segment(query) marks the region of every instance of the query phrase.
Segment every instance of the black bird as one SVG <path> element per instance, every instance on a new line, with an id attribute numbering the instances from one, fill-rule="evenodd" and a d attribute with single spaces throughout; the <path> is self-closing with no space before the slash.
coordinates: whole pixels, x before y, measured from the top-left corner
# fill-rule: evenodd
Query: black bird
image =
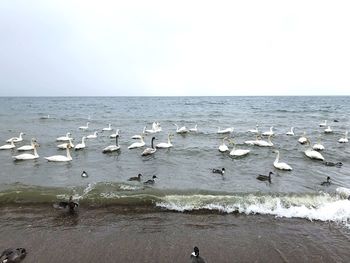
<path id="1" fill-rule="evenodd" d="M 222 170 L 218 169 L 212 169 L 213 174 L 214 173 L 217 173 L 223 175 L 224 175 L 225 172 L 225 168 L 220 169 Z"/>
<path id="2" fill-rule="evenodd" d="M 88 175 L 84 170 L 81 175 L 81 177 L 86 178 L 88 177 Z"/>
<path id="3" fill-rule="evenodd" d="M 155 178 L 157 178 L 157 176 L 153 175 L 152 179 L 150 179 L 143 183 L 146 185 L 153 185 L 155 182 Z"/>
<path id="4" fill-rule="evenodd" d="M 270 175 L 263 175 L 259 174 L 257 177 L 258 180 L 263 181 L 269 181 L 270 184 L 271 182 L 271 175 L 274 174 L 274 173 L 270 171 L 269 174 Z"/>
<path id="5" fill-rule="evenodd" d="M 54 208 L 61 209 L 68 209 L 69 212 L 75 212 L 75 210 L 79 205 L 78 203 L 73 201 L 73 197 L 71 195 L 68 202 L 64 201 L 59 202 L 58 204 L 54 204 Z"/>
<path id="6" fill-rule="evenodd" d="M 324 186 L 330 186 L 331 184 L 330 178 L 331 179 L 328 175 L 327 180 L 327 181 L 322 182 L 321 185 Z"/>
<path id="7" fill-rule="evenodd" d="M 199 255 L 199 251 L 198 247 L 194 247 L 194 250 L 191 255 L 191 262 L 194 263 L 205 263 L 205 260 L 201 257 Z"/>
<path id="8" fill-rule="evenodd" d="M 0 263 L 18 263 L 22 261 L 22 259 L 24 259 L 27 253 L 25 249 L 24 248 L 20 248 L 12 249 L 14 248 L 9 248 L 5 250 L 4 250 L 1 255 L 0 258 Z"/>
<path id="9" fill-rule="evenodd" d="M 341 162 L 335 162 L 337 163 L 331 162 L 325 162 L 323 163 L 327 166 L 334 166 L 339 168 L 344 164 Z"/>
<path id="10" fill-rule="evenodd" d="M 142 174 L 138 174 L 138 176 L 136 177 L 131 177 L 127 180 L 130 181 L 141 181 L 141 178 Z"/>
<path id="11" fill-rule="evenodd" d="M 335 119 L 334 118 L 334 122 L 339 122 L 339 120 Z"/>

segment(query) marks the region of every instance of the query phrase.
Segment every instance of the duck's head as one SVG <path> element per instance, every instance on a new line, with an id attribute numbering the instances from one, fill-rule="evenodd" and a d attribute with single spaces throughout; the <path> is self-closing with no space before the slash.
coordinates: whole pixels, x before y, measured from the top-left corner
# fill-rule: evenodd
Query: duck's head
<path id="1" fill-rule="evenodd" d="M 269 177 L 270 176 L 274 174 L 271 170 L 269 173 Z"/>
<path id="2" fill-rule="evenodd" d="M 155 175 L 153 175 L 152 178 L 153 179 L 157 178 L 157 176 Z"/>
<path id="3" fill-rule="evenodd" d="M 143 175 L 139 173 L 138 175 L 138 179 L 139 178 Z"/>
<path id="4" fill-rule="evenodd" d="M 199 255 L 199 251 L 198 247 L 194 247 L 194 250 L 192 254 L 193 256 L 198 257 Z"/>

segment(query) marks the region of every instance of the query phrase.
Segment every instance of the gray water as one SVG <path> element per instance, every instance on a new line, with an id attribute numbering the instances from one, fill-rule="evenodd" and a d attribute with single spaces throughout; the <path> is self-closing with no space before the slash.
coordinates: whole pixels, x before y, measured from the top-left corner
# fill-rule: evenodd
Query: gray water
<path id="1" fill-rule="evenodd" d="M 4 142 L 9 138 L 25 132 L 24 141 L 16 146 L 29 144 L 32 137 L 36 138 L 40 145 L 38 149 L 39 159 L 26 161 L 14 162 L 11 156 L 19 154 L 16 150 L 0 151 L 0 191 L 4 193 L 28 192 L 19 199 L 29 198 L 29 192 L 42 196 L 44 192 L 49 192 L 54 196 L 74 192 L 81 197 L 83 193 L 95 189 L 94 197 L 117 198 L 134 191 L 140 199 L 147 195 L 190 195 L 200 194 L 218 196 L 276 196 L 294 195 L 299 196 L 322 196 L 325 192 L 333 196 L 338 187 L 350 187 L 349 144 L 341 144 L 337 142 L 349 127 L 350 97 L 68 97 L 8 98 L 2 97 L 0 101 L 0 123 L 1 127 L 0 140 Z M 73 161 L 68 163 L 50 163 L 42 157 L 60 154 L 65 155 L 65 150 L 58 150 L 56 138 L 71 131 L 75 145 L 81 141 L 81 137 L 103 129 L 110 123 L 114 129 L 120 129 L 120 152 L 109 154 L 102 154 L 103 148 L 115 142 L 108 136 L 113 132 L 100 132 L 97 139 L 87 140 L 87 149 L 80 151 L 71 151 Z M 168 133 L 176 134 L 172 140 L 174 147 L 170 149 L 158 149 L 154 155 L 149 157 L 141 157 L 142 149 L 128 149 L 129 144 L 136 142 L 129 137 L 141 133 L 145 125 L 150 129 L 153 122 L 159 121 L 163 131 L 154 135 L 157 139 L 154 143 L 166 142 Z M 312 143 L 317 143 L 318 136 L 322 136 L 321 142 L 326 148 L 322 153 L 326 161 L 341 162 L 345 164 L 340 168 L 325 166 L 322 162 L 309 159 L 302 152 L 307 148 L 296 141 L 305 130 Z M 228 153 L 222 153 L 217 150 L 225 135 L 217 134 L 218 127 L 224 128 L 231 127 L 236 128 L 231 135 L 238 147 L 252 150 L 248 156 L 240 158 L 231 158 Z M 243 141 L 255 139 L 254 135 L 246 131 L 254 128 L 257 123 L 260 131 L 268 131 L 271 125 L 275 127 L 274 147 L 245 146 Z M 139 183 L 128 183 L 128 178 L 142 172 L 144 181 L 155 175 L 159 178 L 152 188 L 145 188 Z M 276 156 L 273 149 L 278 149 L 281 154 L 280 161 L 285 162 L 293 167 L 293 171 L 278 171 L 272 166 Z M 175 133 L 175 124 L 192 128 L 198 124 L 198 133 L 190 133 L 184 136 Z M 269 170 L 276 173 L 271 184 L 256 180 L 257 174 L 268 174 Z M 319 123 L 327 119 L 334 132 L 330 134 L 324 134 L 324 128 L 320 128 Z M 331 177 L 333 183 L 329 188 L 319 185 L 327 176 Z M 211 169 L 225 167 L 226 171 L 225 176 L 211 173 Z M 85 125 L 88 120 L 90 123 L 88 131 L 81 131 L 77 127 Z M 292 126 L 295 126 L 295 136 L 285 136 Z M 145 137 L 146 146 L 150 146 L 152 134 Z M 88 171 L 89 177 L 85 179 L 80 176 L 83 170 Z M 182 199 L 176 205 L 185 206 Z M 41 118 L 50 114 L 49 120 Z"/>

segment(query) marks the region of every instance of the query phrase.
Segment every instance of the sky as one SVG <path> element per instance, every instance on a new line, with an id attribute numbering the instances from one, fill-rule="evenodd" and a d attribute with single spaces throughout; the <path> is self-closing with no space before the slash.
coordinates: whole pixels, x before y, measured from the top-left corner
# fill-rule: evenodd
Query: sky
<path id="1" fill-rule="evenodd" d="M 1 0 L 0 5 L 0 96 L 212 96 L 261 95 L 350 95 L 350 1 L 296 0 L 290 1 L 280 0 L 198 1 L 182 0 L 172 1 L 158 0 L 137 1 L 43 0 Z"/>

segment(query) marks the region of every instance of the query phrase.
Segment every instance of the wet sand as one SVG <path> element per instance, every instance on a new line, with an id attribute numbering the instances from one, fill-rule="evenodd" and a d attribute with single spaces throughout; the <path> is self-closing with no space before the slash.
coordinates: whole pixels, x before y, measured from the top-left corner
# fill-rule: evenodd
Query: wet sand
<path id="1" fill-rule="evenodd" d="M 161 211 L 151 211 L 144 208 L 116 207 L 84 209 L 80 209 L 78 213 L 73 215 L 44 206 L 24 206 L 20 207 L 1 207 L 0 211 L 0 250 L 10 247 L 25 247 L 29 253 L 23 262 L 27 263 L 50 262 L 54 263 L 75 262 L 190 262 L 190 255 L 194 246 L 198 246 L 202 257 L 209 262 L 350 262 L 350 230 L 344 226 L 333 223 L 314 222 L 298 219 L 275 218 L 270 216 L 200 213 L 177 213 Z"/>

